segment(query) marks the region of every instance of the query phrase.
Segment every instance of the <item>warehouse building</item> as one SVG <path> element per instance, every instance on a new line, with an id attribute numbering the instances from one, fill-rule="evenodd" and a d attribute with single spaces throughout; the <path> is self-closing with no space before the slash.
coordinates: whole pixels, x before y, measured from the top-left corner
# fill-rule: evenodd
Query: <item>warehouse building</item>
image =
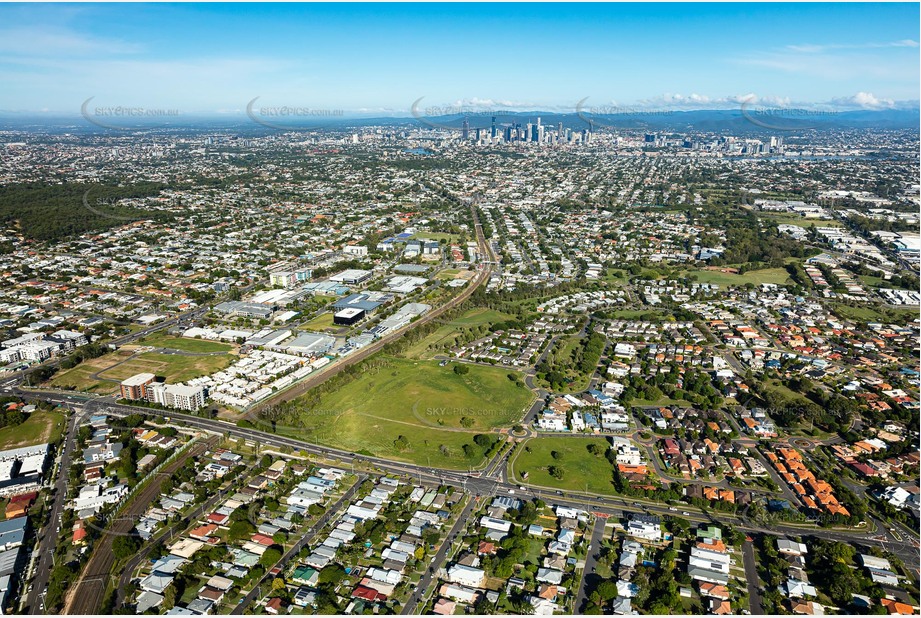
<path id="1" fill-rule="evenodd" d="M 366 315 L 364 310 L 354 307 L 350 307 L 341 310 L 334 314 L 333 320 L 334 324 L 338 325 L 351 326 L 362 320 Z"/>
<path id="2" fill-rule="evenodd" d="M 370 279 L 373 274 L 371 270 L 349 269 L 328 278 L 329 280 L 334 282 L 352 285 L 360 284 Z"/>

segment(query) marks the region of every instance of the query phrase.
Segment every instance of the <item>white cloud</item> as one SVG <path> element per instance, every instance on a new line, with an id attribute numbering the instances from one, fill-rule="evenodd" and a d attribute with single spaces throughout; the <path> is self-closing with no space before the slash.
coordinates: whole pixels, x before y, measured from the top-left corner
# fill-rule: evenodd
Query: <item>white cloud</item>
<path id="1" fill-rule="evenodd" d="M 69 29 L 48 26 L 39 28 L 26 27 L 0 30 L 0 53 L 15 57 L 40 57 L 65 58 L 95 56 L 102 57 L 110 55 L 135 54 L 144 50 L 142 45 L 122 40 L 91 37 Z"/>
<path id="2" fill-rule="evenodd" d="M 852 96 L 832 99 L 831 103 L 834 105 L 847 108 L 851 108 L 855 107 L 863 109 L 870 109 L 874 110 L 883 109 L 891 109 L 897 106 L 893 99 L 884 99 L 878 98 L 871 93 L 865 92 L 859 92 Z"/>
<path id="3" fill-rule="evenodd" d="M 818 53 L 831 50 L 870 49 L 901 48 L 915 48 L 919 47 L 919 42 L 909 39 L 896 41 L 879 43 L 855 43 L 833 44 L 809 44 L 789 45 L 785 48 L 795 52 L 812 53 Z"/>

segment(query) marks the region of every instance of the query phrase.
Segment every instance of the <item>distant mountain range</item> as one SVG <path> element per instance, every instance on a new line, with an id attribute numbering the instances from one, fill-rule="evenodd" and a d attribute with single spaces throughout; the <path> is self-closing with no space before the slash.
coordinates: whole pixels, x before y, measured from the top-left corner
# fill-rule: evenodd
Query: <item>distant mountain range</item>
<path id="1" fill-rule="evenodd" d="M 681 133 L 685 132 L 766 133 L 783 131 L 861 129 L 921 129 L 921 110 L 915 108 L 892 110 L 863 110 L 836 112 L 815 112 L 807 110 L 735 109 L 603 114 L 548 111 L 528 111 L 496 113 L 496 125 L 500 129 L 510 125 L 534 123 L 539 117 L 543 126 L 556 127 L 561 123 L 564 127 L 580 131 L 592 125 L 595 130 L 607 128 Z M 381 126 L 405 129 L 424 127 L 460 130 L 466 117 L 472 134 L 476 129 L 489 129 L 492 123 L 490 113 L 465 114 L 434 116 L 349 116 L 286 121 L 284 125 L 276 128 L 293 129 L 327 128 L 334 131 L 353 127 Z M 254 123 L 243 113 L 231 115 L 188 114 L 166 120 L 154 119 L 144 123 L 132 119 L 123 126 L 148 129 L 175 129 L 181 131 L 212 131 L 221 129 L 260 133 L 273 128 Z M 96 133 L 107 130 L 91 123 L 81 116 L 48 116 L 0 112 L 0 128 L 52 132 Z M 118 125 L 118 120 L 107 118 L 108 125 Z"/>

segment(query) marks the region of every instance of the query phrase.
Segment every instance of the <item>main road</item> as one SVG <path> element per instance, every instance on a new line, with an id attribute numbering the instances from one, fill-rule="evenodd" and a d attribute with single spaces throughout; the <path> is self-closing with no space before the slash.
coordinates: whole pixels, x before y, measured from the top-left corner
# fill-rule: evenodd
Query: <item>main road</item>
<path id="1" fill-rule="evenodd" d="M 31 614 L 44 614 L 43 598 L 54 563 L 54 556 L 60 532 L 60 522 L 62 518 L 63 508 L 67 498 L 67 488 L 77 428 L 84 415 L 80 412 L 74 412 L 68 420 L 63 438 L 61 454 L 55 466 L 57 473 L 49 500 L 51 505 L 45 526 L 37 532 L 37 544 L 33 552 L 35 577 L 30 590 L 25 596 L 24 608 Z"/>
<path id="2" fill-rule="evenodd" d="M 609 514 L 620 518 L 623 514 L 643 512 L 665 516 L 678 516 L 676 508 L 667 504 L 617 496 L 602 496 L 580 492 L 562 492 L 549 488 L 530 486 L 523 490 L 517 485 L 496 478 L 482 477 L 482 470 L 473 472 L 428 467 L 357 454 L 251 428 L 239 427 L 233 423 L 174 411 L 136 407 L 117 403 L 111 398 L 99 398 L 94 402 L 100 411 L 117 416 L 140 413 L 152 416 L 169 417 L 171 423 L 179 423 L 195 429 L 238 438 L 276 448 L 291 448 L 347 466 L 358 466 L 388 474 L 455 486 L 475 495 L 514 494 L 518 497 L 531 498 L 536 497 L 564 506 Z M 743 515 L 710 511 L 682 504 L 686 519 L 699 523 L 731 524 L 738 529 L 748 532 L 796 536 L 809 535 L 851 543 L 858 542 L 883 548 L 898 556 L 907 564 L 916 564 L 918 560 L 918 548 L 903 540 L 899 542 L 888 530 L 881 530 L 879 539 L 868 536 L 865 527 L 845 529 L 823 528 L 813 525 L 797 525 L 782 523 L 767 525 L 758 524 Z M 47 393 L 47 400 L 68 405 L 82 405 L 86 402 L 78 395 Z M 42 396 L 30 391 L 29 396 Z"/>

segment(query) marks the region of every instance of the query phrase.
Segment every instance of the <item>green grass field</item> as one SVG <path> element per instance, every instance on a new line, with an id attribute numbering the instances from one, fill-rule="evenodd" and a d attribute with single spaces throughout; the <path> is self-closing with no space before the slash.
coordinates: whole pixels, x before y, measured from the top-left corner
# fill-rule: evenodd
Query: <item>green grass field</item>
<path id="1" fill-rule="evenodd" d="M 142 354 L 127 362 L 100 373 L 100 377 L 115 379 L 120 381 L 138 373 L 148 372 L 165 377 L 168 383 L 177 383 L 219 371 L 229 366 L 236 359 L 229 355 L 194 357 L 162 354 L 154 352 Z"/>
<path id="2" fill-rule="evenodd" d="M 836 220 L 831 220 L 809 219 L 789 213 L 782 213 L 776 214 L 764 212 L 758 212 L 758 217 L 770 221 L 778 225 L 796 225 L 807 229 L 812 225 L 819 227 L 842 227 L 842 223 Z"/>
<path id="3" fill-rule="evenodd" d="M 438 241 L 445 240 L 450 244 L 460 242 L 460 236 L 455 234 L 436 232 L 418 232 L 413 237 L 422 240 L 434 240 Z"/>
<path id="4" fill-rule="evenodd" d="M 404 354 L 407 358 L 420 359 L 431 358 L 437 353 L 442 352 L 444 347 L 452 345 L 456 336 L 462 328 L 467 328 L 498 323 L 509 319 L 513 316 L 501 312 L 485 308 L 474 308 L 450 322 L 443 324 L 431 334 L 407 348 Z"/>
<path id="5" fill-rule="evenodd" d="M 439 272 L 436 276 L 437 279 L 444 280 L 453 280 L 461 271 L 458 269 L 444 269 Z"/>
<path id="6" fill-rule="evenodd" d="M 97 366 L 90 364 L 93 361 L 87 361 L 77 366 L 65 371 L 55 374 L 49 383 L 49 386 L 68 389 L 71 388 L 78 391 L 98 393 L 101 394 L 110 394 L 118 390 L 118 386 L 112 383 L 100 381 L 93 378 L 92 374 L 104 367 Z"/>
<path id="7" fill-rule="evenodd" d="M 26 421 L 15 427 L 5 427 L 0 430 L 0 450 L 5 450 L 55 441 L 60 435 L 64 425 L 65 419 L 64 415 L 58 412 L 51 412 L 39 410 L 32 413 Z"/>
<path id="8" fill-rule="evenodd" d="M 572 491 L 587 491 L 600 494 L 613 494 L 613 467 L 603 455 L 593 455 L 587 449 L 588 445 L 594 443 L 604 452 L 610 447 L 610 443 L 604 438 L 539 437 L 528 440 L 522 444 L 513 459 L 512 468 L 517 481 L 540 486 Z M 550 475 L 547 469 L 551 466 L 557 466 L 563 470 L 563 479 L 558 479 Z M 553 457 L 552 452 L 560 453 L 559 460 Z M 525 472 L 529 473 L 526 480 L 521 476 Z"/>
<path id="9" fill-rule="evenodd" d="M 326 312 L 299 326 L 300 329 L 315 331 L 323 331 L 332 328 L 338 328 L 338 326 L 334 325 L 333 320 L 334 316 L 332 312 Z"/>
<path id="10" fill-rule="evenodd" d="M 470 365 L 468 374 L 454 374 L 453 365 L 440 368 L 437 362 L 388 358 L 388 366 L 379 370 L 371 370 L 334 392 L 325 394 L 315 406 L 300 412 L 298 427 L 285 429 L 301 437 L 348 450 L 442 467 L 462 468 L 481 463 L 482 457 L 472 461 L 463 455 L 463 445 L 472 441 L 475 434 L 487 432 L 494 428 L 508 427 L 518 422 L 534 398 L 530 390 L 509 380 L 507 370 Z M 393 443 L 402 435 L 409 441 L 409 448 L 401 450 Z M 466 428 L 461 419 L 470 419 Z M 447 450 L 447 456 L 441 451 L 442 444 Z"/>
<path id="11" fill-rule="evenodd" d="M 630 405 L 635 406 L 665 406 L 676 405 L 693 407 L 692 403 L 682 399 L 675 399 L 667 397 L 663 397 L 653 401 L 642 399 L 635 399 L 631 400 Z"/>
<path id="12" fill-rule="evenodd" d="M 658 309 L 643 309 L 639 310 L 635 309 L 617 309 L 604 312 L 614 317 L 612 318 L 630 320 L 641 320 L 649 319 L 660 320 L 663 318 L 665 311 Z"/>
<path id="13" fill-rule="evenodd" d="M 893 322 L 901 324 L 912 320 L 918 318 L 919 312 L 917 307 L 892 308 L 886 307 L 869 305 L 859 306 L 852 306 L 839 303 L 832 303 L 833 312 L 844 318 L 858 321 L 875 322 Z"/>
<path id="14" fill-rule="evenodd" d="M 176 383 L 216 372 L 227 367 L 235 361 L 235 356 L 228 354 L 208 356 L 184 356 L 176 354 L 163 354 L 156 352 L 146 352 L 131 359 L 131 351 L 123 350 L 84 362 L 73 368 L 56 374 L 50 382 L 50 386 L 106 394 L 115 393 L 119 387 L 113 380 L 119 382 L 138 373 L 148 372 L 165 377 L 168 383 Z"/>
<path id="15" fill-rule="evenodd" d="M 789 274 L 784 268 L 770 268 L 760 270 L 750 271 L 741 275 L 705 270 L 689 270 L 684 275 L 696 275 L 698 281 L 702 283 L 713 283 L 723 286 L 742 286 L 748 283 L 755 285 L 765 283 L 782 285 L 789 282 Z"/>
<path id="16" fill-rule="evenodd" d="M 204 353 L 227 352 L 233 349 L 231 345 L 218 342 L 179 337 L 172 337 L 161 333 L 157 333 L 140 340 L 139 345 L 173 349 L 195 353 Z"/>

